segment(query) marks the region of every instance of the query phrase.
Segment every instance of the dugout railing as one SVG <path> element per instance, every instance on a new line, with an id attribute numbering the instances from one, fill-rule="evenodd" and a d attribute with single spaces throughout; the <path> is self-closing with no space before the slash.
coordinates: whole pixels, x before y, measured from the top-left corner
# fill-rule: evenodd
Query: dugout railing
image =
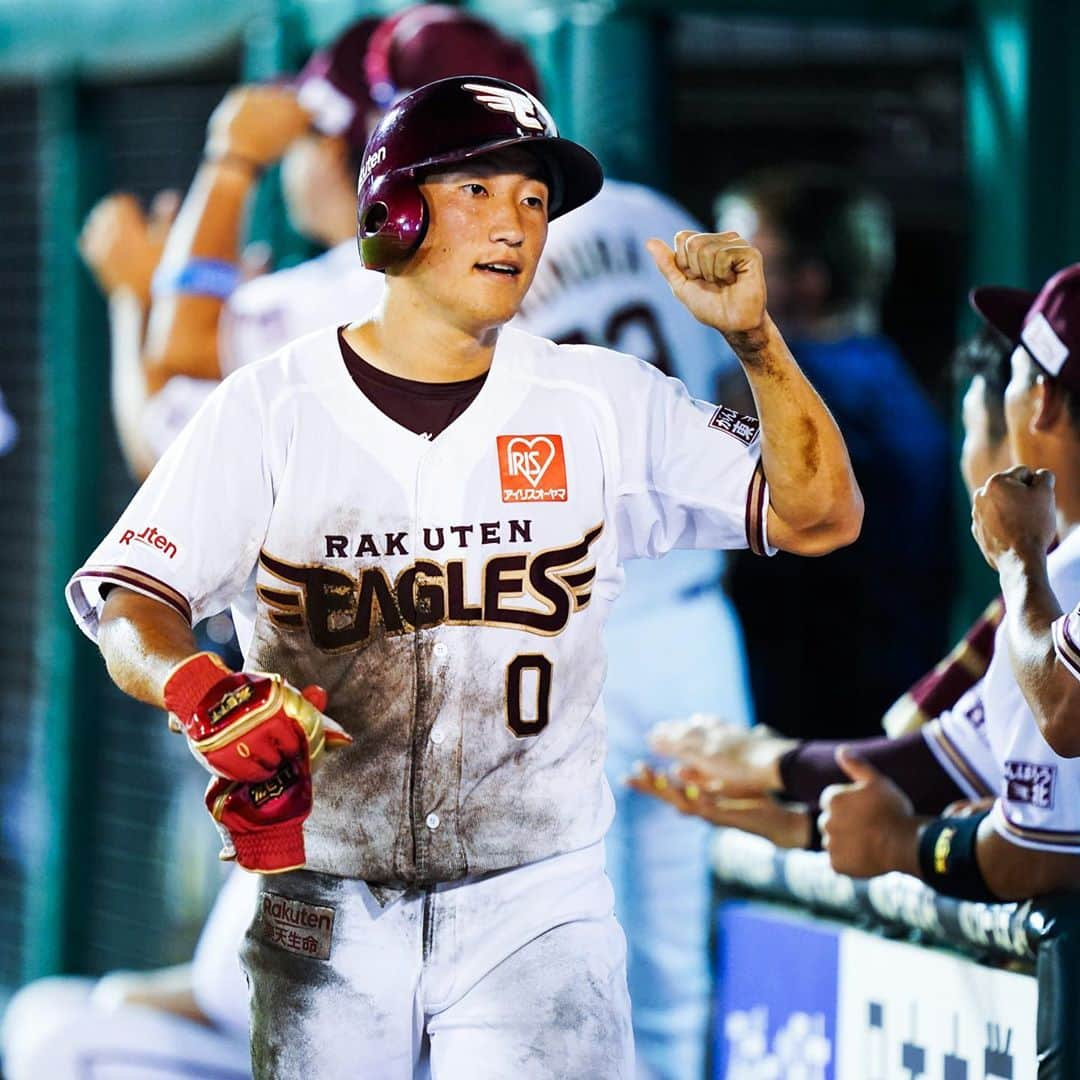
<path id="1" fill-rule="evenodd" d="M 719 894 L 716 943 L 718 972 L 713 1075 L 731 1080 L 885 1080 L 891 1078 L 1076 1080 L 1080 1075 L 1080 901 L 1061 894 L 1009 905 L 972 903 L 941 896 L 916 879 L 896 873 L 862 882 L 833 872 L 824 853 L 779 850 L 766 840 L 721 828 L 713 841 L 713 863 Z"/>

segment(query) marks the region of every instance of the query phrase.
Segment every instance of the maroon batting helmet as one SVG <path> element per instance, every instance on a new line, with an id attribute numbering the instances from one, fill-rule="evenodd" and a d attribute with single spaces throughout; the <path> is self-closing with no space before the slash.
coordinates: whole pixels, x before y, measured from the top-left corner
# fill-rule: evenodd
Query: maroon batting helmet
<path id="1" fill-rule="evenodd" d="M 358 204 L 358 236 L 361 258 L 366 267 L 380 270 L 416 251 L 428 227 L 428 211 L 419 186 L 420 178 L 437 167 L 465 161 L 503 148 L 516 147 L 536 154 L 550 175 L 549 220 L 588 202 L 600 189 L 603 179 L 601 167 L 589 150 L 559 136 L 550 114 L 536 98 L 512 82 L 481 76 L 460 76 L 431 83 L 406 96 L 385 114 L 367 142 L 359 177 Z"/>

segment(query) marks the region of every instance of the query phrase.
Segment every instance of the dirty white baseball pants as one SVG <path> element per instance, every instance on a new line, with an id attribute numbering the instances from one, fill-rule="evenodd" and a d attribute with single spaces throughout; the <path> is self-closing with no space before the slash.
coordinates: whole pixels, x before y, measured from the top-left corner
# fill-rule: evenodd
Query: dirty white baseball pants
<path id="1" fill-rule="evenodd" d="M 400 1080 L 429 1075 L 434 1080 L 630 1080 L 634 1068 L 623 933 L 614 919 L 612 889 L 603 871 L 603 847 L 599 845 L 515 869 L 397 895 L 382 907 L 364 882 L 302 871 L 264 878 L 256 914 L 245 940 L 242 958 L 251 982 L 252 1071 L 258 1080 Z"/>

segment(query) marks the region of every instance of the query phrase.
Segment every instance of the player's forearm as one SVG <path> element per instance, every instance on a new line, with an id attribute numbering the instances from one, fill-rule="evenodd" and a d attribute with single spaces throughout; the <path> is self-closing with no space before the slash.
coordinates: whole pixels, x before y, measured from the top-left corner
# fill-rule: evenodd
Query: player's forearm
<path id="1" fill-rule="evenodd" d="M 253 168 L 231 157 L 216 161 L 205 161 L 200 167 L 166 243 L 159 272 L 167 280 L 195 260 L 211 260 L 235 265 L 239 260 L 240 232 L 246 203 L 257 175 Z M 167 286 L 152 304 L 147 341 L 146 357 L 151 391 L 158 390 L 170 374 L 185 374 L 199 378 L 220 378 L 217 333 L 224 300 L 216 296 L 170 291 Z"/>
<path id="2" fill-rule="evenodd" d="M 994 829 L 990 819 L 985 817 L 980 825 L 976 842 L 976 856 L 980 872 L 989 890 L 1003 902 L 1024 900 L 1058 891 L 1080 891 L 1080 856 L 1054 853 L 1026 848 L 1009 842 Z"/>
<path id="3" fill-rule="evenodd" d="M 1045 739 L 1058 754 L 1067 757 L 1080 756 L 1080 683 L 1062 664 L 1055 652 L 1051 627 L 1062 611 L 1048 579 L 1045 556 L 1026 558 L 1010 551 L 998 559 L 998 569 L 1008 617 L 1005 624 L 1013 673 Z"/>
<path id="4" fill-rule="evenodd" d="M 791 532 L 794 544 L 784 545 L 805 554 L 822 554 L 856 540 L 861 526 L 863 505 L 842 434 L 821 398 L 803 374 L 768 315 L 760 330 L 726 336 L 746 372 L 761 423 L 762 463 L 769 486 L 770 507 Z"/>
<path id="5" fill-rule="evenodd" d="M 162 603 L 120 587 L 114 587 L 106 599 L 99 624 L 98 643 L 110 676 L 119 688 L 136 699 L 160 708 L 164 707 L 163 690 L 169 675 L 179 662 L 199 651 L 191 627 L 176 611 Z"/>
<path id="6" fill-rule="evenodd" d="M 781 757 L 777 764 L 780 787 L 787 798 L 804 803 L 816 803 L 827 786 L 844 782 L 846 776 L 836 761 L 836 749 L 841 746 L 848 746 L 857 752 L 859 757 L 893 781 L 911 800 L 917 813 L 938 813 L 951 803 L 966 796 L 934 757 L 921 733 L 915 732 L 896 739 L 882 737 L 851 741 L 816 740 L 799 743 Z"/>
<path id="7" fill-rule="evenodd" d="M 112 412 L 120 446 L 129 469 L 138 481 L 145 479 L 155 463 L 155 458 L 143 433 L 142 416 L 149 399 L 145 374 L 142 365 L 142 351 L 145 322 L 145 306 L 131 290 L 121 289 L 109 296 L 111 376 L 110 387 Z"/>

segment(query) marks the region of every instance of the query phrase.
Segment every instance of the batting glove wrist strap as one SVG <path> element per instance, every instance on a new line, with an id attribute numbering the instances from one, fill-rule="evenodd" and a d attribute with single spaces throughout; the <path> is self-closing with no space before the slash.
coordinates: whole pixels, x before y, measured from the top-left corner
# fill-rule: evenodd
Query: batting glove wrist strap
<path id="1" fill-rule="evenodd" d="M 918 856 L 921 874 L 925 882 L 938 892 L 955 898 L 986 903 L 1002 902 L 990 890 L 984 879 L 976 857 L 977 834 L 981 822 L 990 812 L 984 812 L 966 817 L 939 818 L 925 825 L 920 832 Z"/>
<path id="2" fill-rule="evenodd" d="M 301 757 L 313 760 L 326 746 L 350 742 L 351 738 L 322 713 L 327 697 L 319 687 L 309 686 L 301 693 L 276 674 L 231 673 L 213 654 L 198 654 L 174 669 L 165 686 L 165 703 L 178 717 L 194 754 L 211 771 L 232 781 L 255 782 L 270 780 L 285 762 Z"/>
<path id="3" fill-rule="evenodd" d="M 203 698 L 214 686 L 227 676 L 234 674 L 215 653 L 201 652 L 189 657 L 172 669 L 166 681 L 163 693 L 165 705 L 169 712 L 175 714 L 185 726 Z"/>
<path id="4" fill-rule="evenodd" d="M 310 765 L 304 756 L 286 763 L 268 781 L 252 784 L 230 782 L 222 778 L 214 778 L 206 790 L 205 803 L 222 836 L 224 847 L 220 857 L 235 860 L 242 868 L 259 873 L 277 873 L 302 867 L 305 862 L 303 825 L 312 808 L 312 790 Z"/>
<path id="5" fill-rule="evenodd" d="M 243 868 L 262 873 L 278 873 L 303 867 L 306 860 L 303 833 L 303 822 L 289 822 L 264 827 L 250 833 L 238 834 L 232 838 L 236 862 Z"/>

